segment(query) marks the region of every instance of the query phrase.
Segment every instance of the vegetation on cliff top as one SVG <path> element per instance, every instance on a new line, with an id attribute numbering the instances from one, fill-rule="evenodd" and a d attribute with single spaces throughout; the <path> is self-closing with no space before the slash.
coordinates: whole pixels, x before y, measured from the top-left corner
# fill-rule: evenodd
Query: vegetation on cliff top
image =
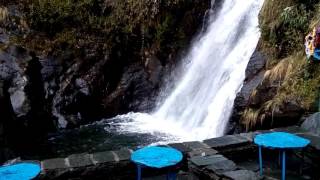
<path id="1" fill-rule="evenodd" d="M 53 49 L 57 50 L 63 44 L 69 48 L 76 49 L 78 42 L 102 41 L 109 51 L 117 47 L 122 47 L 125 52 L 135 52 L 130 57 L 143 56 L 145 51 L 151 51 L 162 59 L 166 59 L 168 55 L 187 45 L 190 38 L 189 36 L 195 32 L 196 28 L 188 27 L 199 21 L 198 13 L 203 11 L 208 5 L 207 1 L 197 2 L 198 6 L 194 6 L 194 1 L 178 0 L 157 1 L 151 0 L 125 0 L 108 1 L 100 0 L 29 0 L 24 3 L 24 10 L 27 14 L 28 22 L 32 29 L 37 31 L 38 36 L 45 35 L 40 38 L 35 38 L 35 33 L 28 38 L 22 40 L 23 44 L 40 52 L 44 52 Z"/>
<path id="2" fill-rule="evenodd" d="M 260 50 L 263 51 L 267 58 L 266 73 L 261 86 L 267 86 L 269 89 L 276 88 L 275 93 L 269 93 L 273 96 L 258 105 L 251 106 L 246 109 L 242 116 L 242 122 L 247 129 L 255 127 L 267 118 L 272 119 L 270 123 L 273 123 L 273 117 L 275 113 L 281 113 L 289 103 L 298 105 L 305 111 L 315 111 L 320 85 L 320 68 L 318 64 L 309 64 L 304 53 L 304 37 L 311 29 L 319 23 L 320 5 L 318 0 L 309 0 L 305 1 L 299 0 L 292 0 L 282 1 L 266 0 L 260 15 L 260 21 L 262 36 L 259 46 Z M 251 99 L 255 99 L 260 89 L 256 89 L 251 95 Z"/>

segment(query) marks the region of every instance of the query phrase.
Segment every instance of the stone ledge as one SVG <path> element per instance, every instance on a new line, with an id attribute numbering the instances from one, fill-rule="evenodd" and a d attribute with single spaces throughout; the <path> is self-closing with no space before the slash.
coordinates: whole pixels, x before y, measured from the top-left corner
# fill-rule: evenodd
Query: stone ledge
<path id="1" fill-rule="evenodd" d="M 200 167 L 203 166 L 207 166 L 213 164 L 217 162 L 224 161 L 228 160 L 228 159 L 221 155 L 213 155 L 211 156 L 204 156 L 206 157 L 201 156 L 197 156 L 190 159 L 191 162 L 195 165 Z"/>
<path id="2" fill-rule="evenodd" d="M 236 169 L 237 168 L 235 163 L 232 161 L 227 159 L 225 160 L 218 161 L 210 165 L 205 167 L 206 170 L 214 172 L 219 175 L 224 172 L 227 171 L 232 171 Z"/>
<path id="3" fill-rule="evenodd" d="M 191 151 L 192 151 L 192 149 L 188 147 L 188 146 L 183 143 L 175 143 L 171 144 L 168 144 L 168 146 L 176 149 L 180 151 L 185 154 Z"/>
<path id="4" fill-rule="evenodd" d="M 45 160 L 41 162 L 41 169 L 45 170 L 60 169 L 69 168 L 69 166 L 66 162 L 66 159 L 62 158 L 58 158 L 54 159 L 51 159 Z"/>
<path id="5" fill-rule="evenodd" d="M 68 156 L 67 160 L 69 161 L 70 165 L 70 167 L 74 168 L 77 167 L 83 167 L 93 165 L 95 164 L 92 162 L 89 154 L 74 154 L 69 156 Z"/>
<path id="6" fill-rule="evenodd" d="M 191 158 L 197 156 L 204 156 L 202 157 L 214 155 L 218 153 L 219 152 L 213 149 L 210 149 L 206 148 L 204 149 L 196 149 L 192 151 L 187 154 L 189 158 L 190 157 Z"/>
<path id="7" fill-rule="evenodd" d="M 116 156 L 115 157 L 116 160 L 121 161 L 129 161 L 131 157 L 132 151 L 128 149 L 124 149 L 124 150 L 115 151 L 111 151 L 114 152 Z"/>
<path id="8" fill-rule="evenodd" d="M 201 149 L 210 148 L 208 145 L 203 143 L 203 142 L 196 141 L 192 141 L 190 142 L 184 142 L 183 144 L 190 149 L 193 150 Z"/>
<path id="9" fill-rule="evenodd" d="M 209 146 L 210 147 L 217 150 L 224 149 L 226 149 L 246 145 L 251 143 L 249 139 L 243 136 L 239 135 L 228 135 L 226 136 L 222 136 L 222 137 L 205 140 L 203 142 Z"/>
<path id="10" fill-rule="evenodd" d="M 251 142 L 255 141 L 254 140 L 254 138 L 256 134 L 252 132 L 248 132 L 250 133 L 242 133 L 239 135 L 247 139 Z"/>
<path id="11" fill-rule="evenodd" d="M 100 152 L 92 154 L 92 160 L 94 164 L 104 163 L 115 162 L 116 162 L 114 154 L 110 151 L 105 151 L 107 152 Z"/>
<path id="12" fill-rule="evenodd" d="M 130 164 L 130 159 L 132 151 L 133 150 L 125 149 L 124 150 L 99 152 L 91 154 L 84 153 L 80 154 L 73 154 L 67 157 L 68 158 L 63 158 L 49 159 L 41 161 L 41 167 L 43 171 L 42 178 L 44 178 L 48 175 L 53 175 L 57 177 L 63 176 L 69 173 L 78 171 L 82 169 L 94 169 L 100 167 L 106 167 L 111 166 L 109 167 L 119 166 L 116 164 L 123 164 L 127 165 Z M 120 163 L 124 161 L 126 163 Z"/>

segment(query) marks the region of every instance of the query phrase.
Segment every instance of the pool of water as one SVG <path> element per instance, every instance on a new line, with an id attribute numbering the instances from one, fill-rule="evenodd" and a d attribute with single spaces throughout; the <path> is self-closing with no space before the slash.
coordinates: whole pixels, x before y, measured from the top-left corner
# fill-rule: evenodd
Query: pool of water
<path id="1" fill-rule="evenodd" d="M 120 118 L 122 119 L 114 118 L 112 119 L 106 119 L 89 125 L 81 126 L 80 128 L 69 130 L 63 130 L 49 136 L 47 141 L 39 146 L 36 151 L 30 153 L 27 157 L 27 159 L 45 159 L 50 158 L 65 157 L 71 154 L 80 153 L 90 153 L 95 152 L 117 150 L 122 149 L 129 148 L 134 150 L 147 145 L 165 144 L 169 142 L 175 142 L 176 138 L 174 136 L 166 134 L 159 132 L 136 132 L 124 131 L 122 125 L 123 123 L 127 123 L 134 120 L 127 118 L 128 119 Z"/>

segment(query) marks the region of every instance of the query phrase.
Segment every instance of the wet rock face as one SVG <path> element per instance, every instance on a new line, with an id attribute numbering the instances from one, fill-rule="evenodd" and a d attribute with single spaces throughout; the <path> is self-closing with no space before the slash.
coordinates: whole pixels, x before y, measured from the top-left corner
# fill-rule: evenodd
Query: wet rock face
<path id="1" fill-rule="evenodd" d="M 241 90 L 237 95 L 234 103 L 234 107 L 230 120 L 229 125 L 226 130 L 227 134 L 239 133 L 243 131 L 241 126 L 240 125 L 241 112 L 247 107 L 252 100 L 250 97 L 254 89 L 255 89 L 262 83 L 264 75 L 266 61 L 266 57 L 264 57 L 262 53 L 258 51 L 255 51 L 250 60 L 247 67 L 246 72 L 246 76 L 245 81 Z M 260 96 L 263 97 L 265 96 Z"/>
<path id="2" fill-rule="evenodd" d="M 164 9 L 163 13 L 159 13 L 159 21 L 165 20 L 167 16 L 171 17 L 164 22 L 156 22 L 160 24 L 146 25 L 147 31 L 140 32 L 140 26 L 144 27 L 143 21 L 134 24 L 133 32 L 125 32 L 119 31 L 106 33 L 98 30 L 91 33 L 92 29 L 80 28 L 74 28 L 77 24 L 64 27 L 64 31 L 48 38 L 50 33 L 38 27 L 39 32 L 33 31 L 37 28 L 29 21 L 27 12 L 22 12 L 29 6 L 26 2 L 13 3 L 6 1 L 0 8 L 2 16 L 0 20 L 0 80 L 8 81 L 8 88 L 4 90 L 10 97 L 10 107 L 13 111 L 13 115 L 26 131 L 43 133 L 60 128 L 71 128 L 105 118 L 132 111 L 150 111 L 154 106 L 161 84 L 164 80 L 165 69 L 172 69 L 176 62 L 179 50 L 185 47 L 202 24 L 202 20 L 205 12 L 209 7 L 211 1 L 184 1 L 179 4 L 175 3 L 171 5 L 169 9 Z M 105 1 L 106 18 L 108 13 L 117 12 L 114 3 Z M 166 33 L 160 31 L 161 37 L 154 37 L 158 29 L 165 28 L 170 25 Z M 177 39 L 178 44 L 171 43 Z M 22 44 L 17 47 L 16 43 Z"/>
<path id="3" fill-rule="evenodd" d="M 273 99 L 277 93 L 278 87 L 278 82 L 271 82 L 265 78 L 265 71 L 266 57 L 260 52 L 256 51 L 252 56 L 247 67 L 246 72 L 246 79 L 242 88 L 235 99 L 235 103 L 233 111 L 227 131 L 228 134 L 239 133 L 246 131 L 241 123 L 242 114 L 245 110 L 252 109 L 258 112 L 258 116 L 257 119 L 262 118 L 264 123 L 258 123 L 253 127 L 249 127 L 253 130 L 258 129 L 267 129 L 276 127 L 291 126 L 298 122 L 304 110 L 299 106 L 297 102 L 293 100 L 286 100 L 281 107 L 275 108 L 271 110 L 267 111 L 261 109 L 265 103 Z M 243 117 L 246 118 L 251 118 L 249 117 Z"/>
<path id="4" fill-rule="evenodd" d="M 53 129 L 53 125 L 50 116 L 50 111 L 46 109 L 44 89 L 41 73 L 41 69 L 42 67 L 37 57 L 25 49 L 18 46 L 10 46 L 4 50 L 0 50 L 0 70 L 1 92 L 1 111 L 3 110 L 0 120 L 2 124 L 4 137 L 5 141 L 9 142 L 8 146 L 12 147 L 21 145 L 29 142 L 28 140 L 33 139 L 33 141 L 42 137 L 49 131 Z"/>
<path id="5" fill-rule="evenodd" d="M 265 66 L 267 58 L 266 60 L 266 58 L 261 52 L 257 51 L 255 51 L 250 60 L 247 66 L 246 73 L 246 81 L 247 81 L 253 78 L 263 70 Z"/>
<path id="6" fill-rule="evenodd" d="M 7 90 L 10 95 L 10 101 L 16 117 L 23 120 L 29 128 L 47 131 L 53 128 L 53 122 L 59 128 L 73 127 L 106 117 L 110 117 L 121 113 L 125 113 L 129 111 L 145 111 L 150 110 L 155 100 L 156 89 L 158 88 L 162 73 L 162 66 L 159 60 L 155 57 L 151 58 L 149 62 L 144 66 L 136 64 L 126 67 L 121 67 L 119 77 L 112 77 L 112 74 L 106 72 L 110 71 L 114 66 L 107 56 L 101 57 L 96 56 L 97 60 L 85 59 L 76 61 L 72 59 L 70 64 L 64 64 L 66 56 L 62 54 L 61 61 L 50 57 L 40 58 L 23 48 L 16 46 L 10 46 L 0 52 L 0 79 L 8 81 L 10 85 Z M 110 86 L 111 82 L 119 78 L 121 79 L 114 83 L 113 87 Z"/>
<path id="7" fill-rule="evenodd" d="M 62 64 L 56 64 L 56 68 L 61 69 L 58 76 L 54 72 L 52 75 L 48 74 L 48 78 L 49 82 L 46 82 L 47 89 L 47 98 L 52 100 L 52 106 L 51 106 L 53 115 L 58 119 L 58 127 L 60 128 L 73 127 L 102 118 L 104 113 L 101 98 L 103 94 L 104 76 L 104 66 L 107 60 L 108 59 L 101 59 L 86 68 L 88 60 L 76 62 L 67 68 Z"/>
<path id="8" fill-rule="evenodd" d="M 156 91 L 159 81 L 155 81 L 155 79 L 160 79 L 160 75 L 162 70 L 162 67 L 159 63 L 157 67 L 156 65 L 157 71 L 152 72 L 148 71 L 146 73 L 145 69 L 137 65 L 130 66 L 125 72 L 122 77 L 119 84 L 114 92 L 110 96 L 106 97 L 105 102 L 106 109 L 110 110 L 114 108 L 118 109 L 122 109 L 124 114 L 127 111 L 139 111 L 139 112 L 143 111 L 145 112 L 151 110 L 155 102 Z"/>
<path id="9" fill-rule="evenodd" d="M 6 91 L 10 94 L 10 101 L 16 117 L 26 124 L 27 128 L 31 128 L 37 132 L 41 131 L 45 132 L 54 129 L 54 125 L 61 128 L 77 126 L 77 125 L 100 119 L 103 115 L 102 97 L 104 97 L 104 84 L 103 80 L 104 76 L 104 70 L 107 58 L 99 60 L 88 66 L 88 61 L 92 59 L 86 59 L 78 62 L 71 59 L 71 62 L 65 63 L 64 61 L 70 60 L 73 56 L 68 54 L 68 51 L 57 58 L 48 57 L 42 58 L 37 57 L 34 53 L 30 52 L 24 48 L 17 46 L 9 45 L 0 52 L 0 80 L 4 80 L 9 83 L 9 87 Z"/>
<path id="10" fill-rule="evenodd" d="M 0 79 L 9 83 L 10 83 L 10 87 L 7 90 L 10 94 L 11 103 L 16 114 L 19 117 L 26 115 L 28 113 L 30 106 L 29 108 L 28 100 L 25 94 L 24 87 L 25 87 L 27 83 L 27 79 L 24 73 L 25 64 L 20 64 L 25 58 L 26 62 L 30 57 L 24 52 L 23 53 L 24 50 L 18 47 L 12 47 L 3 51 L 2 49 L 0 52 L 0 62 L 1 60 L 0 69 Z M 14 56 L 17 55 L 19 56 Z"/>

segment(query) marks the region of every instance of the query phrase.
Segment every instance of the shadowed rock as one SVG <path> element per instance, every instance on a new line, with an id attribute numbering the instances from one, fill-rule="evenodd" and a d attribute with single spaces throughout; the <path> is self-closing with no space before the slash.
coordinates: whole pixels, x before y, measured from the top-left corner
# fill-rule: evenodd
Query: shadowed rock
<path id="1" fill-rule="evenodd" d="M 304 129 L 315 134 L 320 136 L 320 113 L 316 113 L 312 115 L 305 120 L 301 126 Z"/>

